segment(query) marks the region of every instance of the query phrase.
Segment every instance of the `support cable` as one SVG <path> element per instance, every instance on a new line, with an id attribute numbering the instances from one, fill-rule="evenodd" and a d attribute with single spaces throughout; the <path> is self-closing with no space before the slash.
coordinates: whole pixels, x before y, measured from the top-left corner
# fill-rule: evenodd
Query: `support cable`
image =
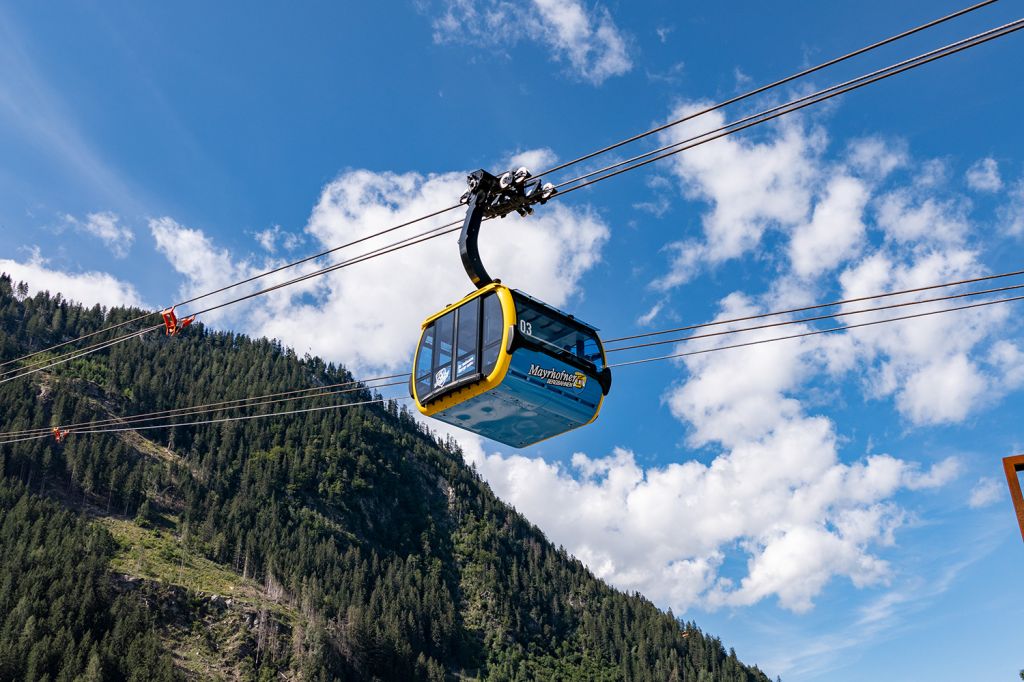
<path id="1" fill-rule="evenodd" d="M 371 382 L 403 377 L 408 377 L 407 373 L 307 388 L 185 407 L 132 415 L 60 425 L 60 429 L 76 430 L 80 428 L 139 423 L 167 418 L 176 418 L 215 411 L 240 409 L 292 401 L 309 399 L 375 389 L 404 384 L 405 381 L 370 385 Z M 5 433 L 1 436 L 51 435 L 53 427 L 41 427 Z"/>
<path id="2" fill-rule="evenodd" d="M 952 13 L 832 59 L 799 72 L 751 90 L 665 124 L 650 129 L 553 167 L 537 175 L 546 175 L 564 169 L 652 135 L 700 116 L 739 102 L 860 55 L 964 15 L 992 4 L 998 0 L 986 0 Z"/>
<path id="3" fill-rule="evenodd" d="M 814 66 L 767 84 L 657 127 L 651 129 L 553 167 L 537 175 L 544 175 L 559 171 L 662 131 L 668 128 L 752 97 L 915 34 L 995 3 L 999 0 L 985 0 L 980 2 Z M 459 208 L 462 204 L 456 204 L 369 235 L 257 274 L 242 280 L 179 302 L 170 307 L 183 306 L 214 295 L 322 257 L 351 246 Z M 62 342 L 24 356 L 0 363 L 1 368 L 94 336 L 106 331 L 110 331 L 155 315 L 154 311 L 103 328 L 77 338 Z"/>
<path id="4" fill-rule="evenodd" d="M 1024 296 L 1016 296 L 949 308 L 848 325 L 810 331 L 796 334 L 710 348 L 624 362 L 608 365 L 609 368 L 613 368 L 637 365 L 660 361 L 764 344 L 850 330 L 865 327 L 971 309 L 1024 300 Z"/>
<path id="5" fill-rule="evenodd" d="M 592 177 L 594 173 L 586 174 L 590 179 L 554 195 L 563 196 L 571 192 L 663 159 L 691 148 L 740 131 L 867 85 L 1014 32 L 1024 27 L 1024 18 L 1012 22 L 899 63 L 899 68 L 890 67 L 850 81 L 845 85 L 836 86 L 755 115 L 729 125 L 712 134 L 706 134 L 699 139 L 672 150 L 626 167 L 622 167 L 599 177 Z M 360 262 L 456 231 L 457 221 L 358 257 L 293 279 L 203 310 L 196 314 L 208 312 L 239 302 Z M 33 373 L 88 353 L 84 352 L 0 380 L 0 384 Z M 118 343 L 134 336 L 115 339 Z M 451 230 L 437 232 L 451 226 Z M 368 235 L 364 240 L 378 235 Z M 424 236 L 431 232 L 436 232 L 430 236 Z M 610 169 L 622 164 L 614 164 Z M 97 350 L 108 346 L 102 345 Z"/>
<path id="6" fill-rule="evenodd" d="M 572 192 L 664 159 L 679 153 L 780 117 L 899 74 L 1021 30 L 1024 26 L 1024 17 L 899 63 L 899 68 L 894 65 L 797 99 L 738 120 L 710 132 L 664 147 L 665 152 L 658 154 L 659 150 L 634 157 L 640 159 L 654 153 L 658 155 L 624 167 L 620 166 L 631 161 L 620 162 L 557 185 L 558 192 L 551 198 L 563 197 Z M 591 178 L 566 189 L 560 188 L 586 178 Z M 597 177 L 592 176 L 611 171 Z"/>
<path id="7" fill-rule="evenodd" d="M 868 296 L 855 297 L 819 304 L 726 319 L 661 330 L 604 340 L 605 345 L 619 342 L 694 330 L 790 314 L 806 312 L 826 308 L 926 291 L 1023 275 L 1024 270 L 997 274 L 895 291 L 890 291 Z M 974 295 L 1011 289 L 1019 287 L 1004 287 L 965 295 Z M 916 300 L 909 303 L 924 303 L 943 299 Z M 626 350 L 624 348 L 613 350 Z"/>

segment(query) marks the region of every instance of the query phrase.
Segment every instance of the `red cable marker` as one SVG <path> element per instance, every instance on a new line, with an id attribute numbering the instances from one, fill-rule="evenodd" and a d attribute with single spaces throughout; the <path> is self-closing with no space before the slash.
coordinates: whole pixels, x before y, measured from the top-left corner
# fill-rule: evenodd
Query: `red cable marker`
<path id="1" fill-rule="evenodd" d="M 165 325 L 166 335 L 174 336 L 192 323 L 195 319 L 195 315 L 179 320 L 174 311 L 174 305 L 171 308 L 163 310 L 161 314 Z"/>
<path id="2" fill-rule="evenodd" d="M 52 428 L 52 432 L 57 443 L 61 443 L 68 436 L 70 432 L 68 429 L 61 429 L 57 427 Z"/>

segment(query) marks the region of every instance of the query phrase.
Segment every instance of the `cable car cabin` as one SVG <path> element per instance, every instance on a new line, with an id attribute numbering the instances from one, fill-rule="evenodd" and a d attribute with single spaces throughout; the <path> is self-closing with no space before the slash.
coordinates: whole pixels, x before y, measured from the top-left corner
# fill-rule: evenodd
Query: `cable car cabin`
<path id="1" fill-rule="evenodd" d="M 611 383 L 611 376 L 596 329 L 523 293 L 493 281 L 424 321 L 409 388 L 420 412 L 513 447 L 524 447 L 595 421 Z"/>

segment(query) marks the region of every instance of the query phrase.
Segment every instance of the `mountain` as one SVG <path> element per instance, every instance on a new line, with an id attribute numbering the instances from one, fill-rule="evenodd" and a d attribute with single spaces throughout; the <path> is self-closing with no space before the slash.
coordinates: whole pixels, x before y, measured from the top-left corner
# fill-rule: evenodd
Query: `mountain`
<path id="1" fill-rule="evenodd" d="M 692 623 L 679 621 L 641 596 L 612 589 L 491 492 L 451 441 L 440 442 L 395 401 L 372 403 L 374 391 L 362 387 L 348 394 L 185 417 L 189 421 L 353 402 L 366 404 L 264 419 L 90 434 L 74 430 L 60 443 L 52 436 L 0 446 L 0 679 L 99 680 L 245 679 L 360 680 L 669 680 L 759 682 L 769 679 Z M 0 433 L 44 428 L 352 381 L 348 372 L 314 357 L 300 358 L 276 342 L 205 329 L 197 323 L 175 338 L 156 332 L 0 385 Z M 147 311 L 81 307 L 48 292 L 29 297 L 26 286 L 0 277 L 0 363 L 139 316 Z M 40 365 L 66 347 L 22 362 Z M 118 333 L 141 326 L 130 321 Z M 110 338 L 107 332 L 83 343 Z"/>

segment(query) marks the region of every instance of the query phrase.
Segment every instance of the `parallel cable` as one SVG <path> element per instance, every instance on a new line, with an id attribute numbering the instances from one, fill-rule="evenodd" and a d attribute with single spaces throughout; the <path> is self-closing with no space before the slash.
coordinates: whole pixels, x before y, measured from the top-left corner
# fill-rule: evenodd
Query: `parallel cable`
<path id="1" fill-rule="evenodd" d="M 998 0 L 986 0 L 970 6 L 843 55 L 770 83 L 746 92 L 659 126 L 650 129 L 553 167 L 537 175 L 550 174 L 590 159 L 698 117 L 744 100 L 873 50 L 982 8 Z"/>
<path id="2" fill-rule="evenodd" d="M 662 131 L 668 128 L 749 98 L 907 37 L 995 3 L 998 0 L 985 0 L 980 2 L 814 66 L 707 107 L 701 110 L 607 146 L 551 168 L 536 175 L 543 175 L 553 173 Z M 459 208 L 462 204 L 456 204 L 369 235 L 260 273 L 239 281 L 176 303 L 172 307 L 183 306 L 319 258 L 370 239 Z M 156 310 L 73 339 L 62 342 L 24 356 L 0 363 L 0 368 L 99 334 L 105 331 L 110 331 L 157 314 Z"/>
<path id="3" fill-rule="evenodd" d="M 127 325 L 150 317 L 157 313 L 149 312 L 121 322 L 105 327 L 70 340 L 59 343 L 23 356 L 2 362 L 0 362 L 0 368 L 22 361 L 29 359 L 75 342 L 90 338 L 105 332 L 120 328 Z"/>
<path id="4" fill-rule="evenodd" d="M 246 408 L 277 402 L 316 397 L 360 390 L 368 390 L 405 383 L 370 385 L 375 382 L 408 377 L 408 372 L 395 374 L 237 399 L 124 417 L 119 417 L 99 422 L 89 422 L 61 425 L 62 428 L 76 428 L 85 425 L 94 426 L 105 423 L 131 423 L 218 409 Z M 1018 284 L 892 304 L 836 313 L 704 334 L 606 349 L 606 353 L 611 353 L 772 328 L 913 306 L 918 306 L 976 296 L 1022 289 L 1024 284 Z M 753 320 L 869 300 L 873 300 L 964 284 L 991 280 L 1024 273 L 1017 271 L 876 294 L 809 306 L 722 320 L 608 340 L 606 343 L 613 343 L 619 340 L 653 336 Z M 49 426 L 3 434 L 8 436 L 49 433 Z M 313 394 L 297 398 L 300 394 Z M 353 387 L 347 390 L 332 390 Z"/>
<path id="5" fill-rule="evenodd" d="M 391 244 L 384 246 L 348 260 L 296 277 L 292 279 L 198 311 L 194 315 L 201 315 L 247 300 L 270 293 L 274 291 L 360 263 L 416 245 L 451 233 L 460 230 L 463 220 L 458 220 L 423 232 Z"/>
<path id="6" fill-rule="evenodd" d="M 173 304 L 171 308 L 183 306 L 243 285 L 314 260 L 414 224 L 432 218 L 460 207 L 460 203 L 424 215 L 317 253 L 285 264 L 208 292 L 203 293 Z M 135 322 L 160 314 L 160 311 L 153 311 L 113 325 L 109 325 L 98 330 L 26 355 L 0 363 L 1 368 L 94 336 L 105 332 L 114 330 Z"/>
<path id="7" fill-rule="evenodd" d="M 693 148 L 766 122 L 899 74 L 1021 30 L 1024 26 L 1024 17 L 899 63 L 899 68 L 894 65 L 828 88 L 730 123 L 717 129 L 712 133 L 707 133 L 664 147 L 671 150 L 624 167 L 619 167 L 630 161 L 612 164 L 604 168 L 564 182 L 557 186 L 559 190 L 552 198 L 563 197 L 572 192 L 664 159 Z M 563 186 L 575 183 L 584 178 L 590 179 L 563 190 Z M 598 177 L 591 177 L 608 170 L 612 171 Z M 646 153 L 635 158 L 645 158 Z"/>
<path id="8" fill-rule="evenodd" d="M 45 364 L 34 366 L 20 373 L 0 378 L 0 384 L 16 380 L 58 365 L 66 363 L 84 356 L 142 336 L 165 326 L 160 324 L 124 335 L 92 346 L 87 349 L 73 352 Z"/>
<path id="9" fill-rule="evenodd" d="M 853 329 L 959 311 L 1024 300 L 1024 296 L 1016 296 L 949 308 L 848 325 L 810 331 L 796 334 L 710 348 L 611 364 L 608 368 L 613 368 L 638 365 L 653 362 L 698 355 L 733 349 L 753 346 L 781 341 L 801 338 L 830 333 L 846 331 Z"/>
<path id="10" fill-rule="evenodd" d="M 374 404 L 383 404 L 391 400 L 404 400 L 409 398 L 399 396 L 390 398 L 384 398 L 308 408 L 299 409 L 263 414 L 239 416 L 189 422 L 151 425 L 146 425 L 137 427 L 111 428 L 106 428 L 94 430 L 84 430 L 73 432 L 82 435 L 120 432 L 203 425 L 277 417 L 325 411 Z"/>
<path id="11" fill-rule="evenodd" d="M 789 101 L 754 114 L 749 115 L 716 128 L 663 146 L 608 165 L 604 167 L 562 182 L 556 185 L 557 189 L 600 174 L 696 141 L 716 133 L 736 128 L 747 122 L 762 118 L 776 112 L 789 109 L 802 102 L 812 100 L 816 103 L 825 99 L 822 95 L 842 89 L 835 96 L 855 89 L 853 85 L 862 81 L 874 82 L 883 78 L 873 78 L 889 71 L 895 72 L 887 75 L 895 75 L 903 71 L 897 68 L 917 62 L 914 66 L 919 66 L 928 63 L 925 58 L 948 52 L 953 48 L 972 42 L 991 33 L 997 32 L 1011 24 L 1007 24 L 929 51 L 920 55 L 890 65 Z M 704 140 L 698 144 L 685 147 L 688 149 L 711 140 Z M 684 118 L 671 124 L 681 123 Z M 684 120 L 691 120 L 695 115 Z M 938 58 L 948 54 L 941 54 Z"/>
<path id="12" fill-rule="evenodd" d="M 865 301 L 880 299 L 963 285 L 995 280 L 1024 275 L 1024 270 L 1018 270 L 1003 273 L 892 291 L 865 296 L 854 297 L 818 304 L 708 322 L 613 338 L 604 340 L 605 345 L 618 342 L 693 330 L 784 315 L 793 314 Z"/>
<path id="13" fill-rule="evenodd" d="M 554 195 L 561 196 L 641 167 L 694 147 L 768 121 L 853 90 L 1014 32 L 1024 27 L 1024 18 L 1009 23 L 886 68 L 799 99 L 728 125 L 713 133 L 706 133 L 696 140 L 672 150 L 625 167 L 620 163 L 607 168 L 618 168 L 599 177 L 591 177 L 607 169 L 581 176 L 592 178 Z M 195 314 L 208 312 L 276 290 L 335 270 L 365 260 L 453 232 L 458 227 L 429 236 L 425 235 L 450 226 L 457 226 L 460 220 L 407 239 L 356 258 L 293 279 L 206 309 Z M 22 377 L 88 353 L 83 352 L 41 367 L 33 368 L 16 376 L 0 379 L 0 383 Z M 384 232 L 366 236 L 352 244 L 372 238 Z M 394 230 L 417 221 L 411 221 L 385 231 Z M 309 257 L 296 263 L 312 260 L 320 255 Z M 114 340 L 118 343 L 134 336 Z M 454 209 L 457 205 L 431 215 Z M 578 181 L 570 180 L 560 186 Z M 205 295 L 190 299 L 197 300 Z M 102 345 L 96 350 L 109 346 Z"/>
<path id="14" fill-rule="evenodd" d="M 158 419 L 175 418 L 214 411 L 240 409 L 298 400 L 303 400 L 380 388 L 404 384 L 404 381 L 382 384 L 370 384 L 374 382 L 409 376 L 405 373 L 339 383 L 236 399 L 133 415 L 59 425 L 59 429 L 68 429 L 73 430 L 85 427 L 95 427 L 117 424 L 141 423 Z M 53 426 L 2 433 L 0 436 L 48 435 L 52 433 Z"/>
<path id="15" fill-rule="evenodd" d="M 63 362 L 74 358 L 70 356 L 80 357 L 82 354 L 86 354 L 103 349 L 127 339 L 134 338 L 140 330 L 135 330 L 124 335 L 100 341 L 88 346 L 68 351 L 55 357 L 44 357 L 32 363 L 9 370 L 0 373 L 0 379 L 4 379 L 11 375 L 27 370 L 37 369 L 44 365 L 48 367 L 55 361 Z M 145 333 L 164 327 L 161 323 L 145 329 Z M 45 353 L 49 348 L 33 354 L 38 355 Z M 141 316 L 130 321 L 134 322 L 147 316 Z M 117 326 L 123 326 L 126 322 Z"/>
<path id="16" fill-rule="evenodd" d="M 704 354 L 837 332 L 942 314 L 1024 300 L 1024 296 L 1015 296 L 970 304 L 854 324 L 814 330 L 795 334 L 709 348 L 611 364 L 608 368 L 617 368 Z M 382 404 L 390 400 L 408 400 L 403 396 L 371 400 L 253 415 L 244 415 L 214 419 L 162 424 L 124 425 L 104 428 L 76 429 L 71 433 L 80 434 L 96 434 L 202 425 L 284 416 L 372 404 Z M 0 442 L 5 445 L 48 437 L 45 433 Z M 910 302 L 900 305 L 919 304 L 923 302 Z M 405 382 L 395 382 L 388 385 L 398 385 Z M 1023 284 L 1011 288 L 1021 288 Z"/>
<path id="17" fill-rule="evenodd" d="M 237 298 L 232 300 L 215 305 L 194 313 L 200 315 L 269 293 L 273 291 L 359 263 L 446 235 L 459 230 L 462 220 L 446 224 L 379 248 L 350 259 Z M 70 352 L 55 359 L 47 359 L 44 364 L 27 367 L 15 375 L 0 377 L 0 384 L 30 375 L 125 341 L 135 338 L 164 327 L 160 324 L 119 337 L 111 341 L 102 342 L 90 347 Z"/>
<path id="18" fill-rule="evenodd" d="M 618 348 L 606 349 L 606 353 L 611 353 L 685 342 L 701 339 L 761 330 L 765 329 L 819 321 L 861 314 L 873 313 L 887 310 L 947 301 L 984 295 L 1024 289 L 1024 284 L 1019 284 L 1002 287 L 956 294 L 928 299 L 911 301 L 849 311 L 841 311 L 834 313 L 746 327 L 693 335 L 671 339 L 635 344 Z"/>

